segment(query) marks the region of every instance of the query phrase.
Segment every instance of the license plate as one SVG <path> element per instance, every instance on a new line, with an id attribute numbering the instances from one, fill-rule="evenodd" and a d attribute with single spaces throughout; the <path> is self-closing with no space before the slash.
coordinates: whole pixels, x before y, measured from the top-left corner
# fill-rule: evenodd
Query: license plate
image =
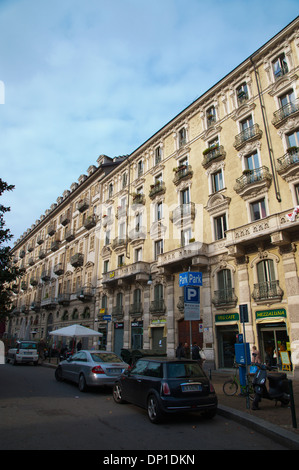
<path id="1" fill-rule="evenodd" d="M 108 369 L 108 372 L 111 374 L 120 374 L 122 373 L 122 369 L 118 368 L 113 369 L 112 367 L 112 369 Z"/>
<path id="2" fill-rule="evenodd" d="M 202 391 L 202 386 L 198 384 L 185 384 L 187 385 L 182 385 L 182 390 L 183 392 L 196 391 Z"/>

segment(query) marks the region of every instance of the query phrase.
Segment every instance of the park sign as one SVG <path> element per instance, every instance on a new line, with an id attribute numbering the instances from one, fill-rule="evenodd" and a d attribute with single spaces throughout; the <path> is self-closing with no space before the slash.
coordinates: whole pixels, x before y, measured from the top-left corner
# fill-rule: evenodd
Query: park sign
<path id="1" fill-rule="evenodd" d="M 196 320 L 200 320 L 200 293 L 199 286 L 185 286 L 184 289 L 184 319 L 189 321 Z"/>
<path id="2" fill-rule="evenodd" d="M 191 286 L 202 286 L 202 273 L 200 272 L 196 272 L 186 271 L 188 272 L 180 273 L 179 276 L 179 285 L 180 287 Z"/>

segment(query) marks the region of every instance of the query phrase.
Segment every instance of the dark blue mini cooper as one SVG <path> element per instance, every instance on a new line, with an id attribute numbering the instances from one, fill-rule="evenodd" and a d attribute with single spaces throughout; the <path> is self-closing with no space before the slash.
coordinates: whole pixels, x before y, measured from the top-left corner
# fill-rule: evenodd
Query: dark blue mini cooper
<path id="1" fill-rule="evenodd" d="M 113 397 L 116 403 L 123 403 L 127 402 L 141 407 L 147 409 L 149 419 L 153 423 L 157 423 L 161 421 L 165 415 L 178 412 L 197 411 L 202 413 L 210 418 L 214 417 L 217 412 L 217 407 L 218 401 L 213 387 L 205 373 L 202 369 L 197 361 L 181 359 L 153 358 L 146 358 L 138 360 L 131 370 L 125 371 L 116 381 L 113 388 Z"/>

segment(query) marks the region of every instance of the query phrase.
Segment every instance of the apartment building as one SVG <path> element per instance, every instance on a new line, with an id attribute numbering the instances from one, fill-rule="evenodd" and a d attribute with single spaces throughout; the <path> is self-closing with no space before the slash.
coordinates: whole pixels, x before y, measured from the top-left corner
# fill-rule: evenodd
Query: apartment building
<path id="1" fill-rule="evenodd" d="M 122 348 L 158 349 L 173 356 L 178 342 L 190 342 L 190 338 L 203 346 L 208 360 L 218 368 L 230 367 L 234 359 L 234 346 L 237 335 L 245 332 L 247 342 L 259 348 L 263 359 L 278 363 L 283 369 L 299 372 L 299 284 L 298 280 L 299 202 L 299 89 L 298 84 L 299 62 L 299 22 L 297 18 L 129 155 L 113 158 L 102 155 L 97 159 L 98 167 L 92 166 L 57 201 L 16 243 L 12 251 L 15 263 L 24 270 L 24 275 L 14 287 L 13 314 L 7 325 L 7 334 L 17 335 L 25 323 L 32 325 L 36 338 L 46 338 L 50 330 L 78 322 L 103 332 L 101 346 L 119 353 Z M 188 270 L 202 272 L 202 282 L 200 289 L 200 318 L 191 322 L 185 318 L 183 288 L 179 286 L 179 274 Z M 247 305 L 248 321 L 241 322 L 239 305 Z"/>

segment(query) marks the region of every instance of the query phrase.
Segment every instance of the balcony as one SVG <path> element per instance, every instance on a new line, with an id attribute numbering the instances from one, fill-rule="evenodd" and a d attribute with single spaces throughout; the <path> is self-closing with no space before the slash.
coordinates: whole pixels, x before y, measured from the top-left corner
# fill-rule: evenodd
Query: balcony
<path id="1" fill-rule="evenodd" d="M 54 266 L 54 270 L 53 270 L 56 275 L 59 276 L 63 274 L 64 272 L 63 263 L 59 263 Z"/>
<path id="2" fill-rule="evenodd" d="M 50 273 L 48 271 L 44 270 L 41 275 L 41 277 L 42 281 L 47 282 L 51 279 Z"/>
<path id="3" fill-rule="evenodd" d="M 88 209 L 89 205 L 89 200 L 86 198 L 83 199 L 78 202 L 78 206 L 77 207 L 80 213 L 81 211 L 81 213 Z"/>
<path id="4" fill-rule="evenodd" d="M 240 150 L 246 143 L 251 142 L 262 137 L 262 132 L 260 129 L 258 124 L 256 124 L 252 126 L 245 129 L 235 137 L 235 141 L 234 144 L 233 144 L 236 150 Z"/>
<path id="5" fill-rule="evenodd" d="M 25 281 L 21 281 L 21 289 L 24 291 L 26 291 L 28 287 L 27 282 Z"/>
<path id="6" fill-rule="evenodd" d="M 200 242 L 194 242 L 187 245 L 165 253 L 159 255 L 157 265 L 158 268 L 166 268 L 167 271 L 173 269 L 175 270 L 182 266 L 187 264 L 191 266 L 194 265 L 206 266 L 208 264 L 208 260 L 206 255 L 207 251 L 207 246 Z"/>
<path id="7" fill-rule="evenodd" d="M 133 199 L 132 204 L 135 205 L 140 204 L 144 205 L 145 203 L 145 195 L 143 194 L 138 194 L 140 193 L 135 194 L 135 192 L 132 196 Z"/>
<path id="8" fill-rule="evenodd" d="M 33 257 L 30 257 L 28 261 L 28 263 L 31 267 L 32 266 L 35 264 L 35 261 Z"/>
<path id="9" fill-rule="evenodd" d="M 186 165 L 188 164 L 184 165 L 181 165 L 174 169 L 175 175 L 173 181 L 174 184 L 177 185 L 182 181 L 193 177 L 193 173 L 191 165 Z"/>
<path id="10" fill-rule="evenodd" d="M 67 230 L 65 233 L 65 240 L 68 242 L 70 242 L 74 240 L 75 238 L 75 234 L 74 230 Z"/>
<path id="11" fill-rule="evenodd" d="M 226 289 L 222 289 L 215 291 L 212 300 L 213 305 L 217 308 L 234 308 L 236 305 L 238 300 L 234 292 L 234 288 L 228 288 Z"/>
<path id="12" fill-rule="evenodd" d="M 94 227 L 96 226 L 96 218 L 93 214 L 92 216 L 88 216 L 85 220 L 84 223 L 84 227 L 88 230 L 89 230 Z"/>
<path id="13" fill-rule="evenodd" d="M 135 316 L 142 315 L 143 310 L 142 303 L 138 302 L 134 302 L 136 303 L 131 304 L 129 308 L 129 315 Z"/>
<path id="14" fill-rule="evenodd" d="M 39 236 L 38 234 L 37 240 L 37 244 L 39 245 L 43 244 L 44 240 L 44 237 L 41 233 Z"/>
<path id="15" fill-rule="evenodd" d="M 244 170 L 242 176 L 236 179 L 236 183 L 233 189 L 242 197 L 248 196 L 252 192 L 256 192 L 257 190 L 266 189 L 270 186 L 272 179 L 271 175 L 268 168 L 265 165 L 259 168 L 254 170 Z"/>
<path id="16" fill-rule="evenodd" d="M 115 270 L 103 274 L 103 278 L 102 282 L 107 286 L 105 287 L 121 284 L 123 280 L 127 283 L 133 283 L 137 281 L 141 282 L 144 281 L 144 282 L 148 281 L 150 272 L 150 264 L 145 262 L 140 261 L 135 263 L 134 263 L 127 266 L 123 266 Z"/>
<path id="17" fill-rule="evenodd" d="M 186 225 L 190 223 L 194 220 L 195 216 L 195 203 L 191 202 L 186 204 L 182 204 L 175 208 L 173 212 L 172 211 L 171 219 L 174 224 L 181 223 L 185 224 Z"/>
<path id="18" fill-rule="evenodd" d="M 205 169 L 209 167 L 209 165 L 213 163 L 224 159 L 226 155 L 226 153 L 223 146 L 214 146 L 216 147 L 207 148 L 203 153 L 204 158 L 202 162 L 202 165 Z"/>
<path id="19" fill-rule="evenodd" d="M 58 303 L 56 299 L 57 298 L 51 297 L 47 297 L 49 298 L 44 298 L 41 302 L 41 307 L 48 310 L 56 308 Z"/>
<path id="20" fill-rule="evenodd" d="M 40 302 L 33 301 L 30 306 L 30 310 L 33 311 L 37 312 L 40 311 L 41 306 L 40 303 Z"/>
<path id="21" fill-rule="evenodd" d="M 56 228 L 54 224 L 50 224 L 47 230 L 48 235 L 51 236 L 55 234 L 56 230 Z"/>
<path id="22" fill-rule="evenodd" d="M 33 286 L 33 287 L 38 285 L 38 281 L 36 277 L 31 277 L 30 280 L 30 285 Z"/>
<path id="23" fill-rule="evenodd" d="M 61 217 L 61 221 L 60 222 L 63 226 L 67 226 L 70 220 L 67 214 L 63 214 Z"/>
<path id="24" fill-rule="evenodd" d="M 80 253 L 77 253 L 71 257 L 71 261 L 70 262 L 72 266 L 76 268 L 78 267 L 82 267 L 84 263 L 84 255 Z"/>
<path id="25" fill-rule="evenodd" d="M 47 255 L 46 250 L 42 250 L 42 249 L 40 250 L 38 255 L 39 259 L 44 259 L 46 256 Z"/>
<path id="26" fill-rule="evenodd" d="M 22 249 L 19 254 L 20 259 L 24 258 L 26 253 L 25 254 L 25 250 L 23 249 Z"/>
<path id="27" fill-rule="evenodd" d="M 124 314 L 123 307 L 122 305 L 116 305 L 118 306 L 113 306 L 112 309 L 112 315 L 113 317 L 122 318 Z"/>
<path id="28" fill-rule="evenodd" d="M 22 313 L 27 314 L 29 311 L 29 305 L 25 304 L 23 304 L 22 306 L 21 304 L 20 311 Z"/>
<path id="29" fill-rule="evenodd" d="M 128 237 L 124 236 L 119 236 L 121 237 L 116 237 L 113 241 L 111 245 L 111 246 L 113 250 L 118 250 L 116 249 L 122 248 L 127 245 L 130 241 L 130 240 Z"/>
<path id="30" fill-rule="evenodd" d="M 276 281 L 271 281 L 254 284 L 254 289 L 252 294 L 252 298 L 258 303 L 269 302 L 280 302 L 283 296 L 283 292 L 279 285 L 279 280 L 274 280 Z"/>
<path id="31" fill-rule="evenodd" d="M 165 314 L 166 310 L 166 306 L 164 301 L 163 299 L 159 299 L 157 300 L 151 301 L 149 310 L 152 315 L 158 315 Z"/>
<path id="32" fill-rule="evenodd" d="M 166 187 L 164 182 L 160 181 L 158 181 L 158 182 L 152 185 L 149 193 L 149 197 L 152 199 L 153 199 L 158 195 L 164 194 L 166 191 Z"/>
<path id="33" fill-rule="evenodd" d="M 283 178 L 287 180 L 288 179 L 299 175 L 299 148 L 297 147 L 290 147 L 287 151 L 287 153 L 281 157 L 277 159 L 278 162 L 277 171 Z"/>
<path id="34" fill-rule="evenodd" d="M 70 301 L 70 294 L 68 293 L 60 293 L 59 295 L 58 293 L 57 301 L 59 305 L 69 305 Z"/>
<path id="35" fill-rule="evenodd" d="M 272 124 L 277 128 L 279 128 L 287 119 L 287 118 L 291 116 L 294 117 L 299 114 L 299 99 L 297 99 L 280 108 L 275 112 L 274 113 L 274 117 L 272 121 Z"/>
<path id="36" fill-rule="evenodd" d="M 58 240 L 54 240 L 51 244 L 51 251 L 54 252 L 58 250 L 59 248 L 60 241 Z"/>
<path id="37" fill-rule="evenodd" d="M 83 302 L 87 302 L 91 300 L 93 298 L 94 294 L 92 286 L 84 286 L 77 291 L 76 295 L 77 299 L 78 299 Z"/>
<path id="38" fill-rule="evenodd" d="M 34 249 L 34 247 L 33 243 L 30 243 L 27 248 L 27 250 L 30 254 Z"/>

